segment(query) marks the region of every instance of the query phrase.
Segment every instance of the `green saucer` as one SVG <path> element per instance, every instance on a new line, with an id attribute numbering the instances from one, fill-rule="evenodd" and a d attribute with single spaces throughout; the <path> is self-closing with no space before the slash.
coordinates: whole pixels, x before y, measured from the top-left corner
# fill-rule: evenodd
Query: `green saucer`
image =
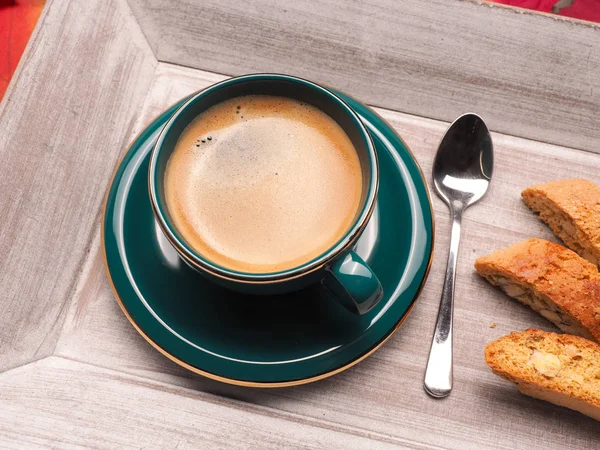
<path id="1" fill-rule="evenodd" d="M 296 385 L 328 377 L 355 364 L 376 350 L 397 330 L 415 302 L 426 279 L 432 258 L 434 233 L 433 214 L 427 186 L 417 163 L 405 144 L 385 121 L 370 109 L 354 99 L 338 93 L 360 116 L 374 139 L 380 162 L 380 185 L 377 203 L 372 218 L 356 248 L 357 253 L 368 263 L 382 283 L 385 298 L 371 311 L 362 316 L 352 314 L 326 295 L 325 290 L 317 286 L 287 295 L 258 297 L 234 293 L 209 282 L 181 261 L 162 233 L 153 216 L 148 191 L 148 164 L 151 150 L 163 125 L 184 100 L 165 111 L 138 136 L 120 163 L 108 192 L 104 211 L 102 236 L 108 275 L 121 308 L 137 330 L 161 353 L 188 369 L 213 379 L 238 385 L 269 387 Z"/>

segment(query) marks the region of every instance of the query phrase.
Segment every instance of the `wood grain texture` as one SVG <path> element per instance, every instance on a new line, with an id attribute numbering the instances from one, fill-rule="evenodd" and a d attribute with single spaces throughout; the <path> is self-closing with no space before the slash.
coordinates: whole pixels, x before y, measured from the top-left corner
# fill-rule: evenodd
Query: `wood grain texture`
<path id="1" fill-rule="evenodd" d="M 194 448 L 227 449 L 365 449 L 373 445 L 373 440 L 342 427 L 321 427 L 321 421 L 250 404 L 245 404 L 187 389 L 145 379 L 56 357 L 50 357 L 0 376 L 0 390 L 3 394 L 3 406 L 0 410 L 0 439 L 3 448 L 112 448 L 190 449 Z M 377 449 L 406 448 L 398 440 L 377 441 Z"/>
<path id="2" fill-rule="evenodd" d="M 0 108 L 0 304 L 0 371 L 44 356 L 52 352 L 64 317 L 64 311 L 97 220 L 106 184 L 145 95 L 157 62 L 124 0 L 57 1 L 49 1 Z"/>
<path id="3" fill-rule="evenodd" d="M 550 330 L 555 329 L 549 322 L 490 287 L 474 273 L 473 264 L 476 257 L 531 236 L 553 239 L 552 234 L 520 201 L 520 191 L 528 185 L 558 178 L 579 176 L 599 182 L 600 159 L 594 154 L 494 133 L 496 160 L 494 177 L 488 196 L 466 213 L 463 224 L 463 236 L 459 258 L 455 323 L 455 390 L 450 398 L 440 401 L 429 398 L 422 389 L 422 379 L 441 290 L 449 239 L 449 217 L 445 205 L 434 195 L 437 229 L 436 252 L 430 277 L 413 312 L 401 329 L 385 346 L 360 364 L 339 375 L 310 385 L 274 390 L 257 390 L 224 385 L 189 373 L 157 353 L 139 336 L 121 313 L 103 273 L 99 233 L 91 245 L 57 349 L 59 355 L 141 377 L 234 399 L 237 409 L 251 404 L 272 409 L 283 415 L 301 416 L 317 421 L 316 427 L 341 427 L 373 440 L 371 446 L 393 442 L 413 448 L 492 449 L 569 449 L 592 448 L 600 437 L 598 423 L 574 412 L 522 396 L 508 384 L 494 376 L 484 363 L 483 348 L 490 341 L 513 330 L 522 330 L 532 326 Z M 138 127 L 142 126 L 176 100 L 223 78 L 222 76 L 160 63 L 154 81 L 145 102 Z M 435 149 L 448 124 L 380 109 L 379 113 L 392 124 L 413 150 L 429 181 Z"/>
<path id="4" fill-rule="evenodd" d="M 159 60 L 230 75 L 252 72 L 282 72 L 302 76 L 352 92 L 371 104 L 424 117 L 451 121 L 460 114 L 471 111 L 481 114 L 493 130 L 517 136 L 599 152 L 597 143 L 600 121 L 600 27 L 473 1 L 443 0 L 338 0 L 279 2 L 268 0 L 203 0 L 128 0 Z"/>

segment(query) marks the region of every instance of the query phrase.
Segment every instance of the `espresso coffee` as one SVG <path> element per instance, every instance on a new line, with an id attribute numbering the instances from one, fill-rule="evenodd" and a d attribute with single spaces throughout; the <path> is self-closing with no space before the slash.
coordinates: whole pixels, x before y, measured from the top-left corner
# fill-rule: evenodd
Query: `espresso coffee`
<path id="1" fill-rule="evenodd" d="M 250 95 L 227 100 L 212 107 L 200 115 L 183 131 L 167 164 L 164 183 L 167 206 L 172 222 L 189 245 L 205 258 L 227 269 L 250 273 L 266 273 L 287 270 L 312 260 L 330 248 L 346 234 L 354 222 L 361 204 L 362 176 L 360 161 L 351 140 L 334 119 L 311 105 L 285 97 Z"/>

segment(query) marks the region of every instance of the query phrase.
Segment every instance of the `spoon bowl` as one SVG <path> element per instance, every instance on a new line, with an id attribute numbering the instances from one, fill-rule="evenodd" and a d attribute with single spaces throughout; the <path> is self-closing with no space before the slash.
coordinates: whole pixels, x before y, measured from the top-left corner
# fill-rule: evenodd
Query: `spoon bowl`
<path id="1" fill-rule="evenodd" d="M 454 121 L 445 134 L 440 144 L 434 161 L 433 172 L 433 179 L 435 188 L 439 196 L 451 207 L 453 202 L 460 202 L 464 208 L 469 206 L 481 199 L 487 190 L 493 171 L 493 147 L 490 133 L 484 121 L 478 116 L 474 114 L 465 114 Z"/>

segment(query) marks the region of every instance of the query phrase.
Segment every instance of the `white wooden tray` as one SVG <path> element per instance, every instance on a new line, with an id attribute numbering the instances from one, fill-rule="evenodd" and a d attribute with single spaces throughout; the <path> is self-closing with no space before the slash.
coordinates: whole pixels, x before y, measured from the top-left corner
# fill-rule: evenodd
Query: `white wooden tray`
<path id="1" fill-rule="evenodd" d="M 550 330 L 554 326 L 487 285 L 473 273 L 475 257 L 532 236 L 555 238 L 520 202 L 520 191 L 528 185 L 558 178 L 583 177 L 600 183 L 600 76 L 600 27 L 468 1 L 446 0 L 273 1 L 192 0 L 49 0 L 0 110 L 0 447 L 317 448 L 590 449 L 600 445 L 600 424 L 579 414 L 523 396 L 489 371 L 483 360 L 484 344 L 501 335 L 533 326 Z M 277 390 L 256 390 L 219 384 L 185 371 L 153 350 L 133 329 L 114 300 L 104 272 L 99 233 L 101 202 L 115 164 L 135 134 L 172 102 L 229 75 L 258 71 L 288 72 L 335 86 L 376 107 L 410 145 L 429 180 L 434 153 L 449 120 L 469 109 L 480 114 L 491 124 L 496 153 L 494 177 L 488 196 L 466 213 L 458 272 L 455 324 L 455 391 L 445 400 L 432 400 L 422 390 L 422 379 L 439 299 L 448 244 L 449 224 L 446 207 L 434 197 L 437 231 L 435 256 L 429 280 L 410 318 L 381 350 L 346 372 L 314 384 Z"/>

